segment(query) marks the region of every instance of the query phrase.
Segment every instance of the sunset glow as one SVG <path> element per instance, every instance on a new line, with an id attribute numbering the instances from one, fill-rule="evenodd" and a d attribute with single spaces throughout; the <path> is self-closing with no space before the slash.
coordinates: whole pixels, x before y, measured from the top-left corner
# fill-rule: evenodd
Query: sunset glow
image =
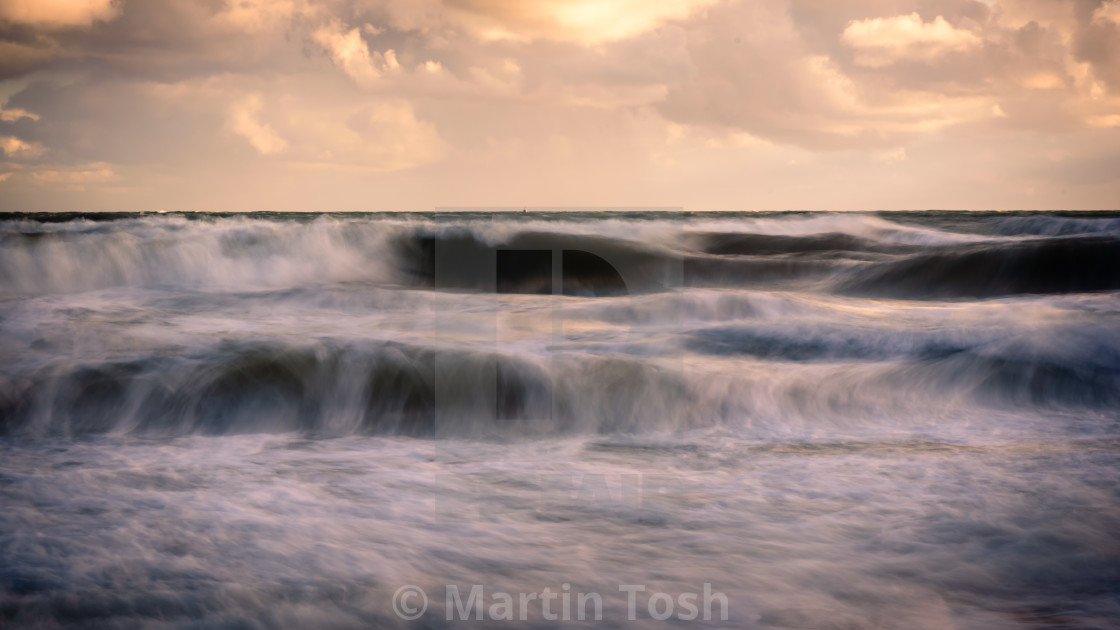
<path id="1" fill-rule="evenodd" d="M 1120 192 L 1120 0 L 754 1 L 501 0 L 228 0 L 203 4 L 186 0 L 5 0 L 0 3 L 0 197 L 6 210 L 422 210 L 440 206 L 677 205 L 693 209 L 1112 208 Z"/>

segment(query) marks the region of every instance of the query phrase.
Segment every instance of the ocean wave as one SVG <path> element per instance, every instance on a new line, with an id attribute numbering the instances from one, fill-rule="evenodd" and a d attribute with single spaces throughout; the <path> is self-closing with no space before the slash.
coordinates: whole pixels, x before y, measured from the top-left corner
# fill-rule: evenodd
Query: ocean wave
<path id="1" fill-rule="evenodd" d="M 863 295 L 878 295 L 916 299 L 981 298 L 1020 294 L 1049 294 L 1103 291 L 1120 289 L 1120 238 L 1104 236 L 1066 237 L 1010 243 L 961 246 L 935 249 L 889 262 L 872 264 L 857 270 L 840 283 L 840 290 Z"/>
<path id="2" fill-rule="evenodd" d="M 1116 219 L 1075 219 L 1055 217 L 1007 217 L 998 224 L 1052 236 L 994 238 L 897 223 L 869 215 L 739 219 L 733 230 L 728 219 L 706 217 L 681 227 L 671 221 L 608 219 L 583 223 L 559 220 L 400 217 L 396 216 L 258 217 L 240 215 L 229 217 L 144 216 L 97 222 L 81 216 L 68 222 L 41 222 L 25 218 L 0 221 L 0 295 L 33 295 L 122 287 L 242 290 L 359 282 L 506 293 L 550 293 L 553 289 L 552 264 L 558 264 L 563 294 L 589 296 L 649 293 L 689 286 L 789 286 L 794 289 L 837 287 L 840 292 L 906 298 L 983 298 L 1003 295 L 1111 290 L 1120 287 L 1120 238 L 1108 231 Z"/>
<path id="3" fill-rule="evenodd" d="M 722 426 L 747 433 L 783 433 L 783 425 L 828 427 L 838 421 L 836 402 L 858 396 L 867 407 L 842 422 L 878 422 L 872 408 L 890 409 L 903 394 L 916 409 L 1115 409 L 1120 407 L 1120 329 L 1098 329 L 1088 333 L 1071 324 L 1014 333 L 993 328 L 958 332 L 927 332 L 777 322 L 699 329 L 684 342 L 689 355 L 654 360 L 639 354 L 597 353 L 585 345 L 555 356 L 387 342 L 227 341 L 182 355 L 159 354 L 99 362 L 59 360 L 0 380 L 0 433 L 31 436 L 67 436 L 104 433 L 167 435 L 299 432 L 310 435 L 388 434 L 414 436 L 526 437 L 574 433 L 658 433 Z M 692 353 L 725 358 L 713 369 L 693 367 Z M 725 363 L 740 356 L 764 363 Z M 826 380 L 820 380 L 821 369 L 831 365 Z"/>
<path id="4" fill-rule="evenodd" d="M 120 216 L 101 221 L 79 216 L 60 222 L 21 217 L 0 221 L 0 406 L 0 433 L 27 437 L 96 434 L 177 435 L 294 432 L 310 435 L 503 436 L 676 432 L 714 426 L 749 435 L 831 430 L 854 423 L 931 422 L 935 416 L 1115 409 L 1120 388 L 1115 292 L 1120 286 L 1120 238 L 1104 230 L 1056 236 L 972 236 L 934 226 L 960 217 L 903 217 L 916 227 L 870 215 L 627 217 L 441 216 Z"/>
<path id="5" fill-rule="evenodd" d="M 128 433 L 146 435 L 226 434 L 297 431 L 317 435 L 380 434 L 434 436 L 505 434 L 522 436 L 576 432 L 621 432 L 677 429 L 692 422 L 686 384 L 670 370 L 635 358 L 591 356 L 567 357 L 552 363 L 495 352 L 451 350 L 394 343 L 365 345 L 226 342 L 201 353 L 90 363 L 61 362 L 0 381 L 0 433 L 66 436 L 103 433 Z"/>
<path id="6" fill-rule="evenodd" d="M 1120 218 L 1113 216 L 1088 216 L 1088 217 L 1036 215 L 1037 216 L 1016 216 L 997 219 L 994 223 L 996 233 L 1012 236 L 1023 235 L 1048 236 L 1062 236 L 1086 234 L 1120 234 Z"/>

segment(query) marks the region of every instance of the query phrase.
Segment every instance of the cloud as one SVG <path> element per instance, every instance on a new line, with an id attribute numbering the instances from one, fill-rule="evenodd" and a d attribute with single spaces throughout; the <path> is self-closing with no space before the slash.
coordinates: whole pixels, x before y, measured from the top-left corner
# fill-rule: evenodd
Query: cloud
<path id="1" fill-rule="evenodd" d="M 899 149 L 884 151 L 874 156 L 874 159 L 884 164 L 889 165 L 905 161 L 907 156 L 905 148 L 897 148 Z"/>
<path id="2" fill-rule="evenodd" d="M 12 136 L 0 136 L 0 148 L 6 157 L 18 159 L 24 159 L 37 157 L 41 155 L 45 152 L 45 148 L 41 144 L 34 142 L 27 142 L 16 137 Z"/>
<path id="3" fill-rule="evenodd" d="M 446 144 L 433 124 L 418 118 L 411 104 L 401 99 L 387 99 L 352 107 L 341 108 L 327 104 L 302 103 L 289 113 L 288 128 L 293 137 L 293 150 L 298 152 L 293 162 L 301 168 L 319 170 L 391 172 L 409 169 L 439 161 L 446 153 Z"/>
<path id="4" fill-rule="evenodd" d="M 895 147 L 917 136 L 937 132 L 953 125 L 990 118 L 994 102 L 990 96 L 981 94 L 943 93 L 934 85 L 911 84 L 884 91 L 881 85 L 891 77 L 872 76 L 860 65 L 844 65 L 842 57 L 819 53 L 784 6 L 741 3 L 712 9 L 705 18 L 688 24 L 688 52 L 695 70 L 687 80 L 669 86 L 668 96 L 658 109 L 669 119 L 681 123 L 710 125 L 745 131 L 755 136 L 819 150 L 861 148 L 881 150 Z"/>
<path id="5" fill-rule="evenodd" d="M 306 3 L 300 0 L 225 0 L 225 8 L 214 17 L 216 22 L 226 24 L 247 32 L 254 33 L 275 28 L 290 21 L 298 14 L 307 10 Z"/>
<path id="6" fill-rule="evenodd" d="M 1095 78 L 1112 93 L 1120 93 L 1120 2 L 1113 0 L 1103 4 L 1093 13 L 1092 18 L 1074 30 L 1073 50 L 1077 60 L 1088 63 Z"/>
<path id="7" fill-rule="evenodd" d="M 267 155 L 281 152 L 287 148 L 288 144 L 284 139 L 279 136 L 269 124 L 261 122 L 259 118 L 262 108 L 262 100 L 260 94 L 250 94 L 233 103 L 230 107 L 228 125 L 233 132 L 243 137 L 262 155 Z"/>
<path id="8" fill-rule="evenodd" d="M 485 42 L 509 42 L 526 43 L 543 40 L 591 46 L 628 39 L 689 18 L 705 8 L 726 0 L 660 0 L 653 2 L 642 0 L 419 0 L 404 2 L 393 0 L 365 0 L 362 6 L 383 17 L 386 24 L 395 29 L 444 36 L 458 32 Z"/>
<path id="9" fill-rule="evenodd" d="M 6 109 L 0 108 L 0 121 L 9 122 L 13 122 L 21 119 L 22 118 L 27 118 L 36 121 L 40 119 L 38 115 L 19 108 Z"/>
<path id="10" fill-rule="evenodd" d="M 34 187 L 42 188 L 46 187 L 61 190 L 85 190 L 86 185 L 108 183 L 120 178 L 109 164 L 100 162 L 74 165 L 54 164 L 32 166 L 15 162 L 0 163 L 0 183 L 15 184 L 29 184 Z"/>
<path id="11" fill-rule="evenodd" d="M 79 185 L 109 182 L 117 178 L 116 174 L 107 164 L 94 164 L 84 168 L 61 170 L 51 169 L 34 171 L 30 173 L 30 177 L 33 182 L 46 185 L 54 185 L 58 184 Z"/>
<path id="12" fill-rule="evenodd" d="M 1120 24 L 1120 0 L 1108 0 L 1096 9 L 1093 19 L 1110 21 L 1116 24 Z"/>
<path id="13" fill-rule="evenodd" d="M 11 22 L 41 26 L 48 28 L 88 27 L 95 22 L 109 20 L 117 15 L 120 2 L 116 0 L 0 0 L 0 18 Z"/>
<path id="14" fill-rule="evenodd" d="M 856 62 L 862 65 L 876 67 L 888 65 L 902 60 L 915 61 L 926 60 L 951 51 L 961 51 L 980 44 L 981 38 L 969 31 L 955 28 L 939 15 L 932 22 L 924 22 L 917 12 L 907 15 L 851 21 L 840 36 L 846 44 L 857 50 Z"/>
<path id="15" fill-rule="evenodd" d="M 867 0 L 825 3 L 821 0 L 790 0 L 766 6 L 737 3 L 721 5 L 684 24 L 693 74 L 682 82 L 668 82 L 668 95 L 658 110 L 677 123 L 721 127 L 817 150 L 852 149 L 880 150 L 961 128 L 973 133 L 998 134 L 1014 128 L 1045 132 L 1064 132 L 1103 124 L 1120 111 L 1120 27 L 1101 15 L 1111 15 L 1112 3 L 1073 0 L 1000 0 L 988 6 L 969 0 L 914 0 L 889 6 L 899 13 L 879 14 L 888 4 Z M 924 21 L 922 15 L 938 16 Z"/>
<path id="16" fill-rule="evenodd" d="M 0 80 L 17 77 L 32 71 L 44 65 L 58 56 L 60 49 L 58 45 L 48 38 L 41 36 L 34 36 L 27 38 L 21 38 L 21 41 L 10 41 L 5 39 L 0 28 Z"/>
<path id="17" fill-rule="evenodd" d="M 451 0 L 446 3 L 449 8 L 458 10 L 459 17 L 482 39 L 526 41 L 536 38 L 575 42 L 590 45 L 630 38 L 659 27 L 668 22 L 686 18 L 701 8 L 715 4 L 717 0 L 666 0 L 655 2 L 644 0 L 539 0 L 535 2 L 511 2 L 504 0 Z"/>
<path id="18" fill-rule="evenodd" d="M 0 85 L 0 138 L 8 199 L 69 207 L 113 207 L 108 190 L 142 208 L 197 203 L 206 207 L 309 207 L 327 198 L 338 207 L 363 208 L 372 186 L 387 205 L 408 206 L 538 202 L 685 203 L 782 207 L 903 203 L 906 189 L 872 194 L 879 168 L 941 205 L 1021 203 L 1000 193 L 1027 187 L 1016 174 L 1055 151 L 1111 164 L 1120 136 L 1120 0 L 663 0 L 143 0 L 22 3 L 20 20 L 9 17 L 18 3 L 0 1 L 0 77 L 19 77 Z M 32 172 L 95 172 L 109 168 L 128 186 L 92 186 L 85 196 L 67 196 L 63 188 L 88 184 L 39 181 Z M 1062 174 L 1037 187 L 1033 203 L 1120 198 L 1117 185 L 1084 186 L 1060 198 Z"/>
<path id="19" fill-rule="evenodd" d="M 359 153 L 362 163 L 374 169 L 386 171 L 406 169 L 435 161 L 443 157 L 445 150 L 444 143 L 433 124 L 418 119 L 412 106 L 405 101 L 393 100 L 387 102 L 375 103 L 356 113 L 349 121 L 349 125 L 359 136 L 365 148 Z"/>
<path id="20" fill-rule="evenodd" d="M 384 73 L 398 71 L 400 67 L 395 51 L 390 49 L 382 53 L 375 51 L 371 53 L 361 34 L 361 29 L 356 27 L 346 31 L 341 22 L 336 19 L 314 31 L 310 38 L 326 50 L 334 62 L 360 85 L 369 86 Z"/>
<path id="21" fill-rule="evenodd" d="M 1120 114 L 1108 114 L 1110 115 L 1090 116 L 1087 120 L 1087 122 L 1090 127 L 1102 128 L 1109 127 L 1120 127 Z"/>

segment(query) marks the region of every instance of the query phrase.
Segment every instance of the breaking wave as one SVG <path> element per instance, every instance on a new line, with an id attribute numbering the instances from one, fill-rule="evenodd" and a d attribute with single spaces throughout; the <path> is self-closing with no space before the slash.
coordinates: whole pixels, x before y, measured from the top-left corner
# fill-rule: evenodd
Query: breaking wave
<path id="1" fill-rule="evenodd" d="M 24 436 L 99 434 L 175 435 L 298 432 L 309 435 L 522 436 L 585 433 L 676 432 L 711 427 L 762 435 L 854 423 L 898 422 L 898 413 L 974 414 L 983 409 L 1082 409 L 1107 414 L 1116 409 L 1120 387 L 1120 335 L 1114 291 L 1120 288 L 1120 238 L 1115 217 L 995 216 L 951 230 L 955 217 L 848 215 L 427 216 L 405 215 L 230 215 L 16 216 L 0 223 L 0 295 L 4 296 L 3 346 L 10 359 L 0 372 L 0 433 Z"/>

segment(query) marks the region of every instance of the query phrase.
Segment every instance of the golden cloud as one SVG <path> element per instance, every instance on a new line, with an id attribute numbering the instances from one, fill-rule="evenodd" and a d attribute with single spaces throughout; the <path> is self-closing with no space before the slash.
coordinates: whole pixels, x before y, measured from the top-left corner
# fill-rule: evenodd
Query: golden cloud
<path id="1" fill-rule="evenodd" d="M 919 61 L 936 57 L 950 51 L 965 50 L 980 43 L 980 37 L 970 31 L 956 28 L 939 15 L 931 22 L 924 22 L 918 13 L 891 17 L 852 21 L 843 32 L 842 40 L 857 51 L 856 61 L 861 65 L 872 67 L 882 67 L 902 60 Z"/>
<path id="2" fill-rule="evenodd" d="M 115 18 L 119 11 L 117 0 L 0 0 L 0 18 L 13 22 L 49 27 L 87 27 L 98 21 L 103 21 Z"/>

